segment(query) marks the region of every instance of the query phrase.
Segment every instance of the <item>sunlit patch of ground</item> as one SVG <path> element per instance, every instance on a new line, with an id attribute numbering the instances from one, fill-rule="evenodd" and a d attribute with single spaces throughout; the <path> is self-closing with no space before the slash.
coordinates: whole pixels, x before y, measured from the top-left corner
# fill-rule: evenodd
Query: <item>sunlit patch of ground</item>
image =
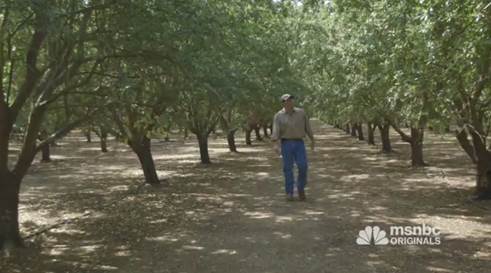
<path id="1" fill-rule="evenodd" d="M 240 153 L 229 153 L 224 138 L 210 138 L 210 154 L 214 164 L 207 166 L 199 165 L 199 150 L 193 138 L 186 140 L 174 135 L 171 142 L 155 140 L 152 148 L 159 176 L 168 182 L 168 187 L 141 187 L 142 175 L 136 156 L 125 145 L 110 141 L 108 154 L 100 154 L 97 141 L 89 144 L 76 132 L 64 139 L 52 150 L 53 163 L 35 163 L 23 183 L 20 208 L 23 235 L 30 234 L 65 219 L 64 223 L 28 241 L 28 248 L 0 262 L 0 272 L 266 272 L 425 272 L 476 273 L 487 272 L 491 259 L 491 202 L 470 202 L 468 198 L 474 185 L 474 168 L 451 135 L 439 136 L 427 133 L 425 143 L 425 157 L 430 166 L 423 169 L 410 168 L 409 146 L 393 134 L 394 154 L 386 155 L 380 152 L 380 146 L 370 146 L 328 126 L 315 122 L 318 143 L 316 152 L 310 152 L 308 202 L 285 202 L 280 158 L 275 155 L 268 142 L 254 142 L 252 147 L 243 145 L 243 134 L 237 139 Z M 358 232 L 367 225 L 377 225 L 386 230 L 392 225 L 422 225 L 438 227 L 442 233 L 442 244 L 438 246 L 359 246 L 354 243 Z"/>

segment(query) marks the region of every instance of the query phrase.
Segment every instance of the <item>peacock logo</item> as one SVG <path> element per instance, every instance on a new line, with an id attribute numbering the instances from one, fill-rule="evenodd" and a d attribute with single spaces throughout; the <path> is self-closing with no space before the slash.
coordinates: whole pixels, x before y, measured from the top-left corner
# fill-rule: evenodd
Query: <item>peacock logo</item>
<path id="1" fill-rule="evenodd" d="M 358 236 L 355 242 L 359 245 L 387 245 L 389 244 L 389 240 L 385 231 L 381 229 L 377 226 L 366 226 L 365 229 L 359 231 Z"/>

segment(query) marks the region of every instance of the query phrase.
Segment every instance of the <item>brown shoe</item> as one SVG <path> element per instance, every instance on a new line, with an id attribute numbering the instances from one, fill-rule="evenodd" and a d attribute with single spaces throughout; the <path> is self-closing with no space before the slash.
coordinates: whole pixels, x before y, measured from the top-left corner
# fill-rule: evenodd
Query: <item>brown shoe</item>
<path id="1" fill-rule="evenodd" d="M 302 201 L 306 201 L 306 196 L 304 191 L 300 191 L 299 194 L 299 200 Z"/>
<path id="2" fill-rule="evenodd" d="M 287 194 L 286 197 L 286 201 L 294 201 L 294 199 L 293 194 Z"/>

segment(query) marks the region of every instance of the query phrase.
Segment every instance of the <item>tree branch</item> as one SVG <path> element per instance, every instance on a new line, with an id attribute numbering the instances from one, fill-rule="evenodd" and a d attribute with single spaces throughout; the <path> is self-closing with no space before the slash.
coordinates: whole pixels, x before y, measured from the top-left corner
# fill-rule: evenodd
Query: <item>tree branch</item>
<path id="1" fill-rule="evenodd" d="M 412 142 L 412 138 L 400 129 L 393 121 L 389 121 L 390 124 L 394 129 L 400 135 L 402 140 L 406 142 L 410 143 Z"/>
<path id="2" fill-rule="evenodd" d="M 12 111 L 12 118 L 15 120 L 20 110 L 24 105 L 27 100 L 34 90 L 37 83 L 41 75 L 40 71 L 37 67 L 37 63 L 40 49 L 47 35 L 47 31 L 45 28 L 45 20 L 44 16 L 37 15 L 34 33 L 32 35 L 30 43 L 28 49 L 26 59 L 26 64 L 27 72 L 23 83 L 16 98 L 11 107 Z"/>
<path id="3" fill-rule="evenodd" d="M 67 135 L 70 131 L 79 126 L 89 119 L 91 115 L 87 115 L 79 119 L 68 124 L 64 127 L 60 129 L 38 144 L 35 150 L 36 153 L 40 151 L 43 147 L 43 146 L 52 144 L 54 141 Z"/>

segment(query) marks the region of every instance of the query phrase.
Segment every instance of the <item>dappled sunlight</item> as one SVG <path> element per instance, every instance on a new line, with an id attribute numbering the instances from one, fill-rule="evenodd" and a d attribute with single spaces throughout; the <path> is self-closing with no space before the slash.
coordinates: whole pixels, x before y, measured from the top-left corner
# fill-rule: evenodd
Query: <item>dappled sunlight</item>
<path id="1" fill-rule="evenodd" d="M 428 148 L 428 160 L 438 163 L 423 169 L 412 169 L 405 154 L 408 148 L 404 143 L 393 142 L 398 153 L 391 155 L 380 154 L 379 148 L 366 145 L 330 127 L 325 127 L 318 134 L 316 151 L 308 153 L 310 163 L 306 202 L 286 202 L 283 187 L 284 182 L 281 161 L 267 142 L 254 142 L 252 146 L 238 145 L 239 153 L 230 153 L 223 139 L 210 139 L 210 155 L 213 163 L 206 166 L 199 164 L 199 149 L 194 139 L 167 142 L 155 140 L 152 147 L 158 175 L 169 182 L 169 187 L 147 187 L 134 191 L 144 180 L 137 156 L 125 145 L 110 141 L 110 153 L 100 154 L 97 143 L 68 145 L 77 138 L 67 138 L 51 152 L 58 158 L 49 164 L 35 164 L 23 185 L 21 199 L 21 219 L 23 232 L 30 233 L 65 219 L 78 218 L 53 228 L 42 237 L 44 264 L 71 268 L 76 260 L 79 268 L 90 268 L 98 272 L 136 272 L 143 269 L 149 271 L 157 264 L 162 268 L 187 260 L 228 264 L 237 261 L 241 263 L 266 262 L 266 257 L 276 257 L 292 267 L 304 260 L 324 259 L 329 264 L 352 264 L 353 268 L 384 269 L 389 272 L 405 266 L 407 262 L 395 262 L 404 256 L 417 257 L 419 272 L 457 272 L 458 264 L 446 265 L 449 255 L 464 255 L 463 261 L 490 260 L 491 219 L 485 215 L 485 211 L 468 202 L 466 196 L 473 186 L 474 170 L 465 164 L 449 163 L 456 149 L 443 149 L 456 143 L 450 140 L 437 141 L 438 149 Z M 365 225 L 413 225 L 422 223 L 442 228 L 443 244 L 438 247 L 401 247 L 395 252 L 391 247 L 368 250 L 355 244 L 356 235 Z M 198 262 L 182 265 L 181 272 L 195 272 L 198 267 Z M 424 255 L 431 255 L 433 262 L 423 259 Z M 322 273 L 323 268 L 311 268 Z M 480 203 L 488 208 L 491 203 Z M 148 263 L 149 256 L 155 263 Z"/>
<path id="2" fill-rule="evenodd" d="M 97 265 L 93 267 L 95 268 L 93 269 L 100 270 L 101 270 L 105 272 L 107 271 L 111 272 L 111 271 L 113 272 L 117 270 L 119 270 L 119 268 L 115 266 L 107 265 Z"/>
<path id="3" fill-rule="evenodd" d="M 294 217 L 292 216 L 276 216 L 275 218 L 275 222 L 278 223 L 290 222 L 294 221 Z"/>
<path id="4" fill-rule="evenodd" d="M 431 272 L 435 272 L 450 273 L 455 272 L 455 271 L 451 269 L 447 269 L 442 267 L 430 266 L 429 266 L 425 268 L 431 271 Z"/>
<path id="5" fill-rule="evenodd" d="M 473 239 L 485 239 L 491 237 L 491 222 L 486 223 L 482 223 L 483 217 L 457 216 L 432 216 L 424 215 L 411 219 L 415 224 L 419 224 L 426 223 L 439 228 L 444 235 L 444 239 L 464 239 L 468 240 Z M 489 220 L 490 216 L 486 216 Z"/>
<path id="6" fill-rule="evenodd" d="M 237 253 L 237 251 L 232 249 L 220 249 L 216 250 L 210 253 L 213 255 L 236 255 Z"/>
<path id="7" fill-rule="evenodd" d="M 66 245 L 53 245 L 51 249 L 45 254 L 47 254 L 51 256 L 59 256 L 63 254 L 67 251 L 68 251 L 69 247 Z"/>
<path id="8" fill-rule="evenodd" d="M 145 238 L 146 240 L 160 242 L 177 242 L 179 239 L 169 235 L 164 235 L 162 236 L 150 238 Z"/>
<path id="9" fill-rule="evenodd" d="M 89 151 L 92 152 L 98 152 L 102 149 L 99 147 L 81 147 L 77 149 L 81 152 Z M 110 147 L 109 148 L 110 150 Z"/>
<path id="10" fill-rule="evenodd" d="M 275 215 L 274 214 L 269 212 L 251 211 L 247 211 L 249 212 L 245 212 L 244 215 L 249 217 L 253 219 L 262 219 L 271 218 Z"/>
<path id="11" fill-rule="evenodd" d="M 361 180 L 365 180 L 369 178 L 370 176 L 367 174 L 361 174 L 357 175 L 354 174 L 350 175 L 346 175 L 339 178 L 341 180 L 339 181 L 348 182 L 357 182 Z"/>
<path id="12" fill-rule="evenodd" d="M 57 234 L 55 233 L 62 234 L 60 233 L 69 234 L 76 234 L 81 235 L 85 233 L 83 230 L 73 228 L 64 226 L 57 228 L 51 230 L 52 233 Z"/>
<path id="13" fill-rule="evenodd" d="M 183 245 L 181 248 L 176 250 L 176 251 L 189 250 L 204 250 L 205 248 L 206 247 L 195 245 Z"/>
<path id="14" fill-rule="evenodd" d="M 282 239 L 291 239 L 292 237 L 292 235 L 291 234 L 277 231 L 272 233 L 276 236 L 277 236 Z"/>

